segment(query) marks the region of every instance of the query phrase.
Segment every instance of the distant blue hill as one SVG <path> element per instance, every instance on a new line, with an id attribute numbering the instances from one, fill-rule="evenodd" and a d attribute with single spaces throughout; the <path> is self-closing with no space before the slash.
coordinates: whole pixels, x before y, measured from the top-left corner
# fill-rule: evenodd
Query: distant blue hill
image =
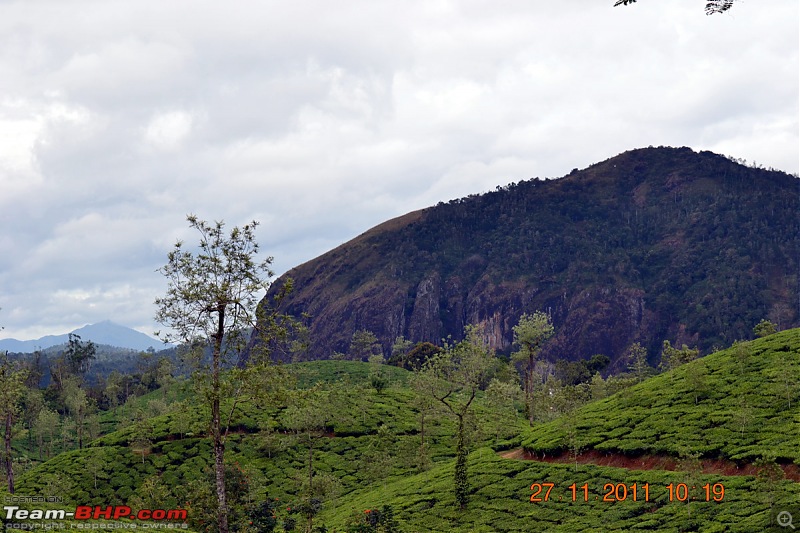
<path id="1" fill-rule="evenodd" d="M 152 346 L 155 350 L 160 350 L 166 347 L 164 343 L 143 333 L 109 321 L 104 321 L 99 323 L 85 326 L 70 332 L 80 336 L 82 341 L 91 341 L 96 344 L 108 345 L 121 348 L 127 348 L 135 350 L 146 350 Z M 38 349 L 44 349 L 66 343 L 68 342 L 69 334 L 49 335 L 38 339 L 22 341 L 9 338 L 0 340 L 0 351 L 8 351 L 14 353 L 30 353 Z"/>

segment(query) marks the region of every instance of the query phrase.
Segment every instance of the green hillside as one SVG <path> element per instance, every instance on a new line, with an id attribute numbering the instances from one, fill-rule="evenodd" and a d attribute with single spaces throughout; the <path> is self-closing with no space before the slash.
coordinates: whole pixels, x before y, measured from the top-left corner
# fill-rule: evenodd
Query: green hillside
<path id="1" fill-rule="evenodd" d="M 800 330 L 791 330 L 729 348 L 577 409 L 573 414 L 529 429 L 520 413 L 498 425 L 502 413 L 481 395 L 472 424 L 468 505 L 461 511 L 455 504 L 453 489 L 454 422 L 442 413 L 426 412 L 426 453 L 420 456 L 420 425 L 423 403 L 409 384 L 410 372 L 394 367 L 347 361 L 323 361 L 286 365 L 300 391 L 259 405 L 250 405 L 235 411 L 227 444 L 232 517 L 239 531 L 283 531 L 291 526 L 303 532 L 307 507 L 313 505 L 315 531 L 365 532 L 372 531 L 435 532 L 462 531 L 766 531 L 780 510 L 798 508 L 800 484 L 783 478 L 783 470 L 768 469 L 771 464 L 786 469 L 800 463 L 800 388 Z M 205 433 L 207 413 L 180 382 L 167 392 L 157 391 L 134 401 L 126 409 L 142 410 L 153 397 L 174 400 L 169 413 L 149 419 L 141 417 L 129 426 L 93 441 L 87 448 L 64 453 L 19 475 L 17 495 L 57 495 L 64 498 L 63 506 L 126 504 L 137 508 L 188 509 L 192 530 L 205 532 L 213 502 L 210 467 L 212 455 Z M 587 451 L 612 457 L 662 456 L 673 458 L 668 470 L 603 466 L 573 460 Z M 707 469 L 702 459 L 734 461 L 752 475 L 736 475 Z M 522 445 L 532 455 L 560 456 L 563 463 L 512 459 L 512 449 Z M 298 427 L 306 402 L 321 420 L 311 430 Z M 309 456 L 313 459 L 315 497 L 310 503 L 306 496 Z M 374 378 L 379 368 L 383 384 L 376 388 Z"/>
<path id="2" fill-rule="evenodd" d="M 230 466 L 230 489 L 242 509 L 253 502 L 267 500 L 284 502 L 294 510 L 303 503 L 310 442 L 313 447 L 314 482 L 325 506 L 355 490 L 399 479 L 437 464 L 449 463 L 453 456 L 454 422 L 432 411 L 426 415 L 426 453 L 420 457 L 419 415 L 416 394 L 406 384 L 410 372 L 396 367 L 346 361 L 319 361 L 286 366 L 300 391 L 269 404 L 249 405 L 235 412 L 226 446 L 226 460 Z M 135 508 L 148 508 L 148 501 L 160 508 L 188 508 L 194 517 L 213 507 L 210 490 L 212 455 L 209 440 L 205 437 L 208 415 L 204 406 L 186 395 L 186 384 L 175 384 L 167 394 L 157 391 L 131 401 L 124 410 L 142 412 L 152 399 L 181 399 L 168 414 L 140 420 L 95 440 L 84 449 L 65 452 L 23 473 L 17 480 L 17 495 L 58 495 L 66 505 L 130 505 Z M 321 425 L 307 431 L 296 428 L 297 405 L 303 403 L 304 393 L 313 390 L 320 398 Z M 486 445 L 497 440 L 497 434 L 473 433 L 476 444 Z M 385 387 L 378 391 L 372 383 L 378 367 Z M 480 418 L 491 419 L 481 399 L 477 408 Z M 524 426 L 521 417 L 509 433 L 518 434 Z M 518 437 L 505 445 L 520 445 Z M 108 425 L 112 413 L 103 415 Z"/>
<path id="3" fill-rule="evenodd" d="M 373 487 L 342 497 L 336 509 L 325 510 L 319 518 L 327 524 L 341 526 L 353 521 L 353 515 L 390 505 L 406 532 L 487 532 L 536 531 L 559 532 L 689 531 L 750 533 L 756 531 L 768 531 L 778 509 L 796 509 L 800 494 L 800 484 L 787 481 L 778 481 L 774 487 L 772 512 L 766 500 L 768 493 L 750 476 L 724 476 L 686 472 L 640 471 L 589 465 L 554 464 L 503 459 L 489 449 L 476 450 L 470 457 L 472 500 L 463 512 L 457 512 L 449 485 L 453 466 L 446 465 L 379 487 Z M 723 484 L 725 492 L 722 502 L 705 501 L 702 487 L 696 495 L 702 501 L 680 502 L 675 497 L 669 502 L 669 483 L 687 483 L 692 486 Z M 533 483 L 553 483 L 548 501 L 530 502 Z M 619 484 L 626 484 L 626 501 L 615 501 L 614 492 L 603 502 L 609 491 L 605 484 L 612 484 L 615 492 Z M 578 488 L 576 501 L 572 501 L 571 484 L 580 487 L 587 483 L 588 495 L 586 499 L 582 488 Z M 633 502 L 633 483 L 637 484 L 638 501 Z M 648 484 L 649 501 L 644 501 L 644 484 Z M 539 496 L 543 499 L 545 488 Z"/>
<path id="4" fill-rule="evenodd" d="M 624 453 L 628 455 L 664 454 L 676 457 L 685 452 L 699 453 L 702 457 L 751 462 L 761 457 L 771 456 L 780 462 L 800 464 L 800 328 L 778 333 L 765 338 L 739 344 L 682 366 L 671 372 L 654 377 L 609 398 L 588 404 L 569 417 L 569 423 L 559 420 L 536 427 L 524 440 L 524 448 L 532 453 L 551 454 L 575 448 Z"/>

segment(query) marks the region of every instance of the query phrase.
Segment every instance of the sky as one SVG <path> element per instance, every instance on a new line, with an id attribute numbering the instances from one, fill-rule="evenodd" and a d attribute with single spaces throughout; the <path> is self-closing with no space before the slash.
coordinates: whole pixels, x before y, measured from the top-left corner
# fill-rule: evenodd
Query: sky
<path id="1" fill-rule="evenodd" d="M 186 221 L 187 213 L 237 226 L 258 219 L 257 239 L 278 274 L 313 258 L 388 219 L 414 210 L 533 177 L 556 178 L 633 148 L 666 145 L 713 151 L 793 173 L 798 173 L 799 7 L 797 0 L 740 0 L 725 14 L 705 16 L 703 0 L 642 0 L 629 6 L 613 7 L 614 0 L 470 0 L 210 1 L 0 0 L 0 327 L 0 337 L 32 339 L 108 319 L 150 334 L 162 327 L 154 322 L 154 299 L 164 294 L 167 281 L 158 273 L 175 241 L 198 242 Z"/>

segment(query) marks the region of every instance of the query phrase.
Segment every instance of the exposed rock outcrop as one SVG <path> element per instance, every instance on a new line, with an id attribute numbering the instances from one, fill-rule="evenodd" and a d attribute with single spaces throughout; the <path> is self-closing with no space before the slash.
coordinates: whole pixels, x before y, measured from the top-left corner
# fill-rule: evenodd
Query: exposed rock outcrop
<path id="1" fill-rule="evenodd" d="M 296 290 L 284 304 L 284 310 L 296 315 L 309 313 L 313 358 L 327 358 L 335 351 L 346 351 L 354 331 L 366 328 L 377 335 L 387 355 L 396 336 L 439 344 L 447 335 L 460 340 L 465 324 L 477 324 L 490 345 L 503 352 L 512 350 L 513 328 L 521 314 L 542 310 L 552 314 L 556 333 L 544 352 L 548 358 L 582 359 L 598 353 L 608 355 L 617 369 L 625 367 L 621 356 L 630 344 L 637 341 L 649 348 L 650 361 L 656 364 L 662 339 L 707 350 L 751 335 L 752 326 L 762 318 L 777 316 L 783 328 L 799 325 L 797 281 L 800 233 L 798 179 L 783 173 L 746 167 L 720 155 L 683 148 L 652 148 L 630 151 L 557 180 L 529 180 L 392 219 L 345 244 L 286 273 L 294 279 Z"/>

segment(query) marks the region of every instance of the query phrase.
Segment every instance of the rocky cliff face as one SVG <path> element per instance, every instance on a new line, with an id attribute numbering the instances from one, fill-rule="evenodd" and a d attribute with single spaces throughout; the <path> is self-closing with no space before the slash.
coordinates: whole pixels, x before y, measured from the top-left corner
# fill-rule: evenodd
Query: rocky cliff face
<path id="1" fill-rule="evenodd" d="M 440 344 L 443 337 L 461 338 L 465 324 L 478 324 L 488 342 L 500 352 L 512 350 L 513 328 L 522 313 L 544 310 L 552 314 L 556 333 L 544 352 L 550 358 L 578 359 L 601 353 L 609 356 L 619 369 L 625 365 L 619 358 L 633 341 L 647 346 L 654 363 L 662 340 L 698 346 L 705 351 L 751 335 L 751 327 L 765 316 L 784 327 L 798 326 L 797 286 L 800 195 L 796 178 L 782 173 L 746 167 L 711 152 L 696 153 L 687 148 L 654 148 L 630 151 L 557 180 L 531 180 L 409 214 L 387 222 L 286 274 L 294 278 L 296 290 L 284 304 L 284 310 L 297 316 L 308 312 L 312 339 L 311 358 L 327 358 L 335 351 L 346 352 L 354 330 L 367 329 L 378 335 L 386 354 L 397 336 Z"/>

